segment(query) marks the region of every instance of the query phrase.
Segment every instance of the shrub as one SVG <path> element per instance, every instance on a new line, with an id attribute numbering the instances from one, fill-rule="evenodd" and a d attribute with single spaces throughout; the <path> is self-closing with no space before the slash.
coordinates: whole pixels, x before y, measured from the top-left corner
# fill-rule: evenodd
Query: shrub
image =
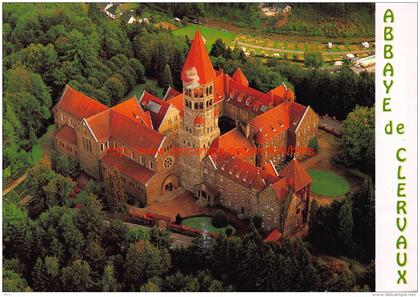
<path id="1" fill-rule="evenodd" d="M 212 222 L 211 220 L 212 225 L 218 228 L 222 228 L 228 226 L 228 219 L 225 213 L 221 210 L 217 210 L 213 217 L 212 218 Z"/>
<path id="2" fill-rule="evenodd" d="M 313 137 L 310 141 L 308 145 L 308 147 L 314 149 L 315 152 L 319 151 L 318 150 L 318 142 L 316 137 Z"/>
<path id="3" fill-rule="evenodd" d="M 258 229 L 261 228 L 263 219 L 262 218 L 261 216 L 257 215 L 253 217 L 253 222 L 254 226 Z"/>
<path id="4" fill-rule="evenodd" d="M 177 214 L 175 218 L 175 224 L 180 225 L 182 222 L 182 218 L 180 214 Z"/>

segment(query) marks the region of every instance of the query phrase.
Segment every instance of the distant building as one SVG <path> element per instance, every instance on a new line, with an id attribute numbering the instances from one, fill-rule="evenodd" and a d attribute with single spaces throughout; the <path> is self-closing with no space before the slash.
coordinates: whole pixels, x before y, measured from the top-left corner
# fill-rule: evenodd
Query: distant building
<path id="1" fill-rule="evenodd" d="M 130 17 L 127 23 L 130 24 L 145 24 L 150 25 L 150 23 L 147 17 L 143 18 L 135 18 L 134 16 L 130 16 Z"/>
<path id="2" fill-rule="evenodd" d="M 282 11 L 284 14 L 289 12 L 292 11 L 292 7 L 289 5 L 285 5 L 282 9 Z"/>
<path id="3" fill-rule="evenodd" d="M 362 42 L 361 45 L 365 48 L 369 48 L 369 43 L 367 42 Z"/>
<path id="4" fill-rule="evenodd" d="M 120 4 L 116 4 L 110 3 L 108 4 L 107 4 L 103 10 L 104 13 L 108 16 L 113 19 L 115 19 L 123 14 L 121 12 L 117 10 L 119 5 Z"/>

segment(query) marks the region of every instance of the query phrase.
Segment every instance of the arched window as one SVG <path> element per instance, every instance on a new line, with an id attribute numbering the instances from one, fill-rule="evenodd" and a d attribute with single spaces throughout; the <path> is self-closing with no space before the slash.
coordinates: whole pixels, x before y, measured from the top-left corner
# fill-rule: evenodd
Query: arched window
<path id="1" fill-rule="evenodd" d="M 196 101 L 194 104 L 194 109 L 198 109 L 198 103 Z"/>
<path id="2" fill-rule="evenodd" d="M 200 106 L 199 104 L 201 110 L 202 108 L 203 110 L 204 105 L 203 102 L 200 102 Z"/>
<path id="3" fill-rule="evenodd" d="M 212 94 L 213 88 L 211 84 L 210 89 L 210 94 Z"/>

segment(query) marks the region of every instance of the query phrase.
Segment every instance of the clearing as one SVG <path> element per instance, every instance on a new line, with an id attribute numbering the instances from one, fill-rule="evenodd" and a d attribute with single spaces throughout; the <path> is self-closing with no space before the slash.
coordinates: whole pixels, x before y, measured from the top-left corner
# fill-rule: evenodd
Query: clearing
<path id="1" fill-rule="evenodd" d="M 349 191 L 350 187 L 346 179 L 336 174 L 335 172 L 327 170 L 309 169 L 308 172 L 312 179 L 311 191 L 317 194 L 330 197 L 333 197 L 345 195 Z"/>

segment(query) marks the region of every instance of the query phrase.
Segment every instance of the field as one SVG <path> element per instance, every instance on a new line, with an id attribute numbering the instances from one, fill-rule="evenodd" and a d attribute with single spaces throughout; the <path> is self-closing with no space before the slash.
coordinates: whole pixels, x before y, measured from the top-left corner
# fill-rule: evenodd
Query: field
<path id="1" fill-rule="evenodd" d="M 214 227 L 211 223 L 211 217 L 205 216 L 199 216 L 197 217 L 192 217 L 182 220 L 182 224 L 189 227 L 204 231 L 215 233 L 219 233 L 224 231 L 229 228 L 233 230 L 235 230 L 234 226 L 229 225 L 228 227 L 222 228 L 218 228 Z"/>
<path id="2" fill-rule="evenodd" d="M 186 35 L 192 39 L 196 31 L 199 29 L 206 41 L 206 46 L 209 51 L 217 38 L 221 38 L 228 47 L 240 46 L 245 52 L 249 52 L 253 56 L 270 57 L 303 62 L 305 51 L 318 51 L 322 53 L 325 62 L 336 61 L 342 60 L 347 53 L 353 53 L 357 56 L 365 56 L 375 51 L 374 49 L 366 50 L 358 43 L 351 43 L 347 42 L 341 43 L 333 43 L 330 49 L 327 44 L 316 40 L 311 41 L 307 36 L 301 40 L 289 40 L 284 36 L 276 35 L 276 37 L 259 35 L 254 35 L 242 33 L 240 34 L 221 28 L 217 28 L 194 24 L 189 24 L 173 31 L 173 35 L 182 36 Z"/>
<path id="3" fill-rule="evenodd" d="M 348 192 L 350 188 L 350 186 L 346 179 L 336 174 L 332 171 L 327 170 L 309 169 L 308 168 L 308 172 L 312 179 L 311 191 L 317 194 L 330 197 L 342 196 Z"/>
<path id="4" fill-rule="evenodd" d="M 194 36 L 196 31 L 199 30 L 203 36 L 206 41 L 206 48 L 210 51 L 211 47 L 216 40 L 216 39 L 221 38 L 226 45 L 232 46 L 234 45 L 234 41 L 237 36 L 235 33 L 231 32 L 204 26 L 200 25 L 193 24 L 189 24 L 186 26 L 173 31 L 173 34 L 179 36 L 183 36 L 187 35 L 191 40 Z"/>

